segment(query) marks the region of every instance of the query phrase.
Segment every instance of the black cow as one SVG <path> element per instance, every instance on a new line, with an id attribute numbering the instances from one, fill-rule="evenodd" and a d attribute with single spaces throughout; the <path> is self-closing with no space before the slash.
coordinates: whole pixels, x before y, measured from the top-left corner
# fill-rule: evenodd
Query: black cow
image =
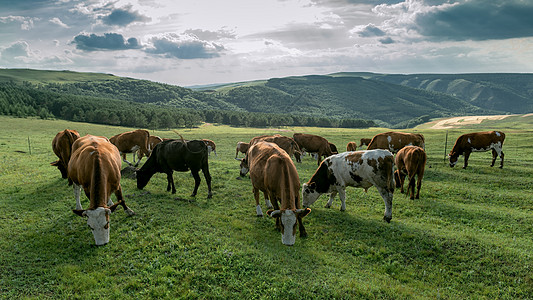
<path id="1" fill-rule="evenodd" d="M 143 189 L 154 174 L 158 172 L 167 174 L 167 192 L 172 188 L 172 194 L 176 193 L 173 177 L 173 170 L 184 172 L 190 169 L 195 181 L 195 186 L 191 196 L 196 196 L 201 180 L 198 172 L 202 169 L 208 188 L 208 198 L 212 198 L 211 183 L 211 176 L 209 172 L 208 159 L 208 150 L 206 144 L 201 140 L 193 140 L 189 141 L 179 140 L 166 140 L 156 145 L 151 155 L 144 165 L 140 169 L 136 171 L 137 185 L 138 189 Z"/>

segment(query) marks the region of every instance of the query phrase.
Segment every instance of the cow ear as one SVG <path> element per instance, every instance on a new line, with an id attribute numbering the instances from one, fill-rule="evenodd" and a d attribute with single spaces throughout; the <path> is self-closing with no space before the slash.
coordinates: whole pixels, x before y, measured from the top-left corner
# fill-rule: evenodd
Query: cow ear
<path id="1" fill-rule="evenodd" d="M 297 209 L 296 211 L 296 215 L 297 213 L 298 217 L 302 218 L 308 215 L 311 211 L 310 207 L 305 209 Z"/>
<path id="2" fill-rule="evenodd" d="M 269 210 L 267 211 L 267 215 L 269 215 L 271 217 L 280 217 L 281 213 L 281 211 L 279 210 Z"/>
<path id="3" fill-rule="evenodd" d="M 85 210 L 81 210 L 75 209 L 77 210 L 72 210 L 73 212 L 74 213 L 78 215 L 79 216 L 86 216 L 86 212 Z"/>

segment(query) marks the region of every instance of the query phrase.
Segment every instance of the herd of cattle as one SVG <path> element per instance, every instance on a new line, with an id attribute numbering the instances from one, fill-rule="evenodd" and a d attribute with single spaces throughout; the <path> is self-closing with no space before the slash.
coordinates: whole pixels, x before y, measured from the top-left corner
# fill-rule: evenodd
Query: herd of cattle
<path id="1" fill-rule="evenodd" d="M 294 245 L 297 225 L 301 238 L 307 235 L 301 219 L 311 212 L 310 206 L 323 194 L 330 194 L 326 207 L 331 207 L 334 197 L 338 194 L 341 201 L 341 212 L 346 209 L 346 186 L 359 187 L 366 190 L 374 185 L 385 202 L 384 220 L 388 222 L 392 219 L 392 201 L 395 187 L 404 192 L 404 179 L 408 178 L 407 194 L 412 199 L 418 199 L 427 158 L 424 137 L 420 134 L 387 132 L 378 134 L 371 139 L 361 139 L 359 146 L 354 142 L 348 142 L 345 152 L 339 152 L 336 146 L 322 136 L 295 132 L 292 138 L 280 135 L 267 135 L 255 137 L 248 142 L 237 142 L 235 159 L 240 160 L 240 175 L 244 176 L 249 173 L 256 205 L 257 216 L 264 216 L 260 204 L 260 192 L 263 193 L 268 216 L 276 218 L 276 228 L 282 233 L 282 244 Z M 52 149 L 59 159 L 51 164 L 59 169 L 62 175 L 74 188 L 77 208 L 72 211 L 78 215 L 87 217 L 87 223 L 92 231 L 96 245 L 103 245 L 109 242 L 109 216 L 120 204 L 128 215 L 136 214 L 125 203 L 120 183 L 122 160 L 135 169 L 137 188 L 143 189 L 155 173 L 165 173 L 167 177 L 167 190 L 176 193 L 172 171 L 191 171 L 195 184 L 191 197 L 196 195 L 201 181 L 199 171 L 203 172 L 208 189 L 208 198 L 212 198 L 211 177 L 209 171 L 208 156 L 212 151 L 216 156 L 216 144 L 211 140 L 206 140 L 164 139 L 151 135 L 145 130 L 135 130 L 119 134 L 110 138 L 88 135 L 81 137 L 77 131 L 66 129 L 56 135 L 52 142 Z M 498 155 L 501 159 L 500 168 L 502 168 L 504 156 L 502 150 L 505 134 L 499 131 L 467 133 L 458 138 L 449 154 L 450 166 L 454 167 L 459 156 L 464 155 L 464 169 L 468 164 L 470 153 L 492 150 L 492 167 Z M 299 163 L 307 152 L 317 158 L 318 168 L 308 181 L 301 186 L 297 170 L 291 156 Z M 90 203 L 88 209 L 82 209 L 80 197 L 82 187 Z M 133 164 L 126 160 L 126 153 L 133 153 Z M 148 158 L 141 168 L 137 168 L 144 155 Z M 116 205 L 109 198 L 114 193 L 117 199 Z M 356 151 L 366 145 L 368 150 Z M 238 159 L 239 153 L 244 153 L 244 158 Z"/>

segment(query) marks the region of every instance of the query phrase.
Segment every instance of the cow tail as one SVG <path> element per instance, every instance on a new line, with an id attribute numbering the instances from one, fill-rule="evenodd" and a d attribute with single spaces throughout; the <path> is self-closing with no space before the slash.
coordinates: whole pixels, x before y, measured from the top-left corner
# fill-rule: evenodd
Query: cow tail
<path id="1" fill-rule="evenodd" d="M 99 199 L 105 202 L 106 204 L 107 200 L 105 196 L 101 197 L 102 189 L 101 171 L 102 173 L 101 166 L 101 160 L 99 151 L 95 149 L 93 156 L 93 163 L 91 183 L 90 190 L 90 209 L 96 209 L 99 205 L 98 201 Z"/>

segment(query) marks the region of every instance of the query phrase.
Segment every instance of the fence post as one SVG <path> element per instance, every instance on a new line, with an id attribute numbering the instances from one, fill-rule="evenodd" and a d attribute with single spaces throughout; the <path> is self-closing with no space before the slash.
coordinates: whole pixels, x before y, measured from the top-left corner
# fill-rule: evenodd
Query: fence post
<path id="1" fill-rule="evenodd" d="M 28 143 L 29 153 L 31 156 L 31 147 L 30 138 L 28 135 Z"/>
<path id="2" fill-rule="evenodd" d="M 444 163 L 446 163 L 447 153 L 447 148 L 448 134 L 448 130 L 446 130 L 445 146 L 444 149 Z"/>

